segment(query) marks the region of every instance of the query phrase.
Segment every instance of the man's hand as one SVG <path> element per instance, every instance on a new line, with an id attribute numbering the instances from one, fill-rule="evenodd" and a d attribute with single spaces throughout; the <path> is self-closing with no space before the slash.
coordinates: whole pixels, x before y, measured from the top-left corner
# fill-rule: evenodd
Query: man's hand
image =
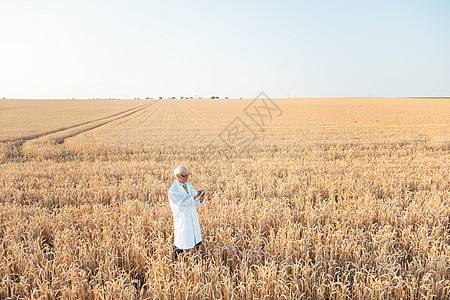
<path id="1" fill-rule="evenodd" d="M 199 197 L 204 190 L 198 190 L 194 196 L 194 198 L 195 198 Z"/>
<path id="2" fill-rule="evenodd" d="M 199 192 L 198 190 L 194 196 L 194 198 L 196 198 L 201 196 L 200 200 L 199 198 L 200 202 L 203 202 L 205 195 L 205 190 L 199 190 Z M 202 194 L 203 192 L 203 196 Z"/>

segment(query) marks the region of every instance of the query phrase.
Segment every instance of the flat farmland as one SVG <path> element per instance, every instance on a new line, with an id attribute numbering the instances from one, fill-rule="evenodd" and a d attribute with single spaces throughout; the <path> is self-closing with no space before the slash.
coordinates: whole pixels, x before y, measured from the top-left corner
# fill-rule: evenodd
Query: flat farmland
<path id="1" fill-rule="evenodd" d="M 449 298 L 450 291 L 450 99 L 390 98 L 270 99 L 262 97 L 255 100 L 228 99 L 144 100 L 0 100 L 0 298 L 53 299 L 204 299 L 223 298 L 246 299 L 278 298 L 297 299 Z M 173 169 L 181 164 L 190 168 L 194 188 L 201 189 L 211 184 L 204 207 L 198 208 L 204 246 L 200 251 L 185 254 L 179 262 L 172 259 L 173 225 L 166 192 L 174 180 Z"/>

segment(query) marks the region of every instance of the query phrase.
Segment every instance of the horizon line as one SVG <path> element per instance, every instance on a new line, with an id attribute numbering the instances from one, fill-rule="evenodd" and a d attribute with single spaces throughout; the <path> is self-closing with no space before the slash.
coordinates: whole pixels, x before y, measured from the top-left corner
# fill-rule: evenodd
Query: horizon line
<path id="1" fill-rule="evenodd" d="M 171 97 L 167 98 L 161 97 L 148 97 L 142 98 L 138 97 L 132 98 L 123 98 L 103 97 L 81 98 L 52 98 L 48 97 L 44 98 L 8 98 L 6 97 L 0 98 L 0 100 L 248 100 L 255 99 L 255 97 L 250 98 L 242 97 L 223 97 L 214 96 L 210 97 Z M 429 99 L 450 99 L 450 96 L 341 96 L 337 97 L 268 97 L 274 99 L 336 99 L 359 98 L 406 98 Z"/>

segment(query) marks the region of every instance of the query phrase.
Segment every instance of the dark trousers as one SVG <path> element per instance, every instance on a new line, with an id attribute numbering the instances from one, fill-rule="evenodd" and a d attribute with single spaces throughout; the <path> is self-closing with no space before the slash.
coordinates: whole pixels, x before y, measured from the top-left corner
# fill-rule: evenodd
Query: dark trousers
<path id="1" fill-rule="evenodd" d="M 178 260 L 178 256 L 182 253 L 183 253 L 183 249 L 177 248 L 179 247 L 174 246 L 174 256 L 175 260 Z M 194 248 L 194 249 L 198 249 L 199 247 L 202 243 L 202 241 L 201 241 L 195 245 Z"/>

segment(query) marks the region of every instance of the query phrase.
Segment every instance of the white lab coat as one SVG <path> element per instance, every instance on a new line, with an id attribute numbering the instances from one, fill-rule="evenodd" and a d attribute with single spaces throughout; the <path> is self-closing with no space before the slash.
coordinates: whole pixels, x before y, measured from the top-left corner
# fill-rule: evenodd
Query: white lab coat
<path id="1" fill-rule="evenodd" d="M 191 249 L 202 240 L 202 239 L 196 206 L 203 206 L 203 202 L 200 202 L 199 198 L 193 198 L 196 192 L 192 187 L 191 183 L 187 182 L 188 193 L 183 189 L 183 184 L 176 179 L 170 188 L 168 192 L 169 203 L 173 213 L 174 233 L 175 238 L 174 241 L 175 246 L 181 249 Z"/>

